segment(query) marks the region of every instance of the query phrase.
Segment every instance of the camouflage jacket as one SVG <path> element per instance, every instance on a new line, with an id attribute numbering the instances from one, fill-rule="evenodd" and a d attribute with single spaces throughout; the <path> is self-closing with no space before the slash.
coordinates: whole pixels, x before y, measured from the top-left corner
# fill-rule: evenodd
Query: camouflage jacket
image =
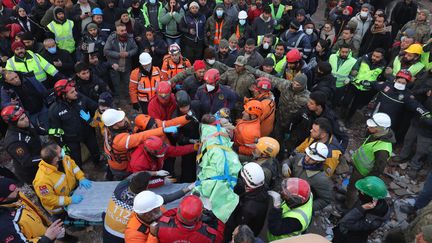
<path id="1" fill-rule="evenodd" d="M 226 72 L 222 74 L 220 79 L 222 84 L 224 84 L 230 86 L 240 97 L 242 101 L 244 97 L 246 97 L 250 98 L 252 94 L 251 95 L 250 89 L 251 85 L 255 83 L 255 78 L 253 74 L 246 70 L 244 72 L 240 73 L 236 72 L 236 68 L 229 68 Z"/>

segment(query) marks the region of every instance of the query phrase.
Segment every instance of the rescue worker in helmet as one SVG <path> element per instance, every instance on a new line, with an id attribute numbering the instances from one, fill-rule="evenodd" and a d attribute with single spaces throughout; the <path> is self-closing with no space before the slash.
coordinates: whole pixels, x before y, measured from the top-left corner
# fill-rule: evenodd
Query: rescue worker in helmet
<path id="1" fill-rule="evenodd" d="M 8 129 L 5 136 L 4 142 L 4 146 L 7 152 L 13 158 L 13 165 L 15 173 L 20 180 L 21 181 L 31 185 L 38 169 L 38 164 L 40 160 L 41 141 L 39 135 L 31 123 L 23 108 L 19 106 L 10 105 L 3 108 L 1 116 L 4 122 L 8 124 Z"/>
<path id="2" fill-rule="evenodd" d="M 390 207 L 385 199 L 388 195 L 388 191 L 384 181 L 375 176 L 368 176 L 355 182 L 355 191 L 358 191 L 359 195 L 359 199 L 351 210 L 346 213 L 342 219 L 340 219 L 335 228 L 333 228 L 334 237 L 332 242 L 337 243 L 355 242 L 364 243 L 368 242 L 368 236 L 373 233 L 376 229 L 380 228 L 385 222 L 389 220 L 391 211 Z"/>
<path id="3" fill-rule="evenodd" d="M 400 70 L 406 69 L 410 72 L 413 77 L 415 77 L 424 69 L 424 65 L 421 61 L 421 56 L 423 53 L 423 48 L 421 44 L 415 43 L 409 46 L 408 48 L 403 51 L 403 55 L 395 58 L 391 66 L 386 68 L 384 72 L 386 79 L 392 81 Z"/>
<path id="4" fill-rule="evenodd" d="M 297 74 L 302 73 L 306 75 L 307 79 L 307 89 L 310 90 L 313 86 L 313 73 L 312 69 L 308 67 L 306 63 L 302 58 L 300 51 L 298 49 L 294 48 L 287 52 L 286 57 L 286 65 L 284 69 L 284 73 L 283 78 L 287 79 L 288 80 L 293 80 L 293 79 Z"/>
<path id="5" fill-rule="evenodd" d="M 307 181 L 299 178 L 287 178 L 282 181 L 281 186 L 282 189 L 280 193 L 273 191 L 268 191 L 268 194 L 272 197 L 273 203 L 269 211 L 268 218 L 268 228 L 267 239 L 271 241 L 288 238 L 302 234 L 308 227 L 311 221 L 313 208 L 312 204 L 313 198 L 310 187 Z"/>
<path id="6" fill-rule="evenodd" d="M 190 195 L 183 198 L 177 208 L 169 210 L 163 214 L 154 230 L 156 236 L 160 243 L 168 243 L 176 241 L 181 242 L 199 242 L 203 243 L 218 242 L 222 242 L 223 237 L 224 225 L 219 219 L 217 219 L 211 211 L 204 211 L 203 203 L 199 197 L 194 195 Z M 206 222 L 202 221 L 205 214 Z"/>
<path id="7" fill-rule="evenodd" d="M 79 167 L 82 165 L 81 150 L 81 143 L 85 144 L 90 152 L 92 160 L 96 166 L 99 162 L 100 156 L 94 128 L 90 126 L 92 120 L 91 115 L 97 110 L 97 103 L 96 103 L 87 97 L 77 92 L 74 81 L 72 80 L 61 79 L 54 84 L 54 91 L 57 97 L 56 101 L 50 106 L 48 114 L 49 122 L 49 133 L 56 141 L 59 145 L 67 145 L 70 151 L 70 154 Z"/>
<path id="8" fill-rule="evenodd" d="M 135 196 L 133 203 L 133 210 L 134 212 L 129 221 L 126 228 L 124 236 L 127 243 L 141 243 L 145 242 L 150 243 L 157 243 L 158 241 L 151 231 L 153 231 L 153 223 L 157 221 L 161 217 L 164 210 L 162 206 L 164 202 L 163 198 L 151 191 L 143 191 Z"/>
<path id="9" fill-rule="evenodd" d="M 186 58 L 182 56 L 180 46 L 176 43 L 169 45 L 168 52 L 169 54 L 164 57 L 161 70 L 162 71 L 161 75 L 161 79 L 166 81 L 177 75 L 179 73 L 186 69 L 186 68 L 191 67 L 191 65 L 190 61 Z M 176 85 L 176 89 L 179 90 L 181 89 L 181 83 L 177 83 Z"/>
<path id="10" fill-rule="evenodd" d="M 156 95 L 151 98 L 149 102 L 148 109 L 148 115 L 156 119 L 165 120 L 170 119 L 173 113 L 177 106 L 174 94 L 171 91 L 171 87 L 170 82 L 162 81 L 157 84 L 156 91 Z"/>
<path id="11" fill-rule="evenodd" d="M 248 161 L 252 156 L 252 152 L 255 147 L 255 141 L 261 137 L 260 126 L 260 118 L 263 112 L 262 103 L 256 100 L 248 101 L 244 106 L 244 110 L 242 114 L 242 119 L 238 120 L 234 132 L 234 150 L 238 151 L 240 161 Z"/>
<path id="12" fill-rule="evenodd" d="M 263 227 L 267 213 L 269 201 L 269 196 L 267 193 L 267 187 L 265 184 L 265 176 L 263 170 L 259 164 L 252 162 L 247 162 L 239 172 L 238 181 L 233 191 L 239 196 L 239 202 L 225 225 L 224 238 L 225 243 L 230 241 L 234 230 L 238 225 L 245 224 L 251 228 L 255 236 L 258 236 Z"/>
<path id="13" fill-rule="evenodd" d="M 306 154 L 298 153 L 282 163 L 282 175 L 287 178 L 292 176 L 306 180 L 309 184 L 314 194 L 313 203 L 313 210 L 316 211 L 321 210 L 334 201 L 334 196 L 333 189 L 334 185 L 331 179 L 327 176 L 323 170 L 323 165 L 328 156 L 329 149 L 324 143 L 318 142 L 314 142 L 305 149 Z"/>
<path id="14" fill-rule="evenodd" d="M 102 121 L 106 127 L 104 137 L 104 150 L 108 157 L 108 163 L 114 178 L 118 180 L 126 177 L 130 174 L 127 170 L 132 151 L 139 145 L 145 141 L 145 139 L 153 135 L 156 136 L 161 136 L 167 133 L 177 132 L 177 126 L 167 127 L 161 127 L 137 133 L 132 133 L 132 129 L 128 120 L 125 115 L 125 112 L 113 109 L 107 109 L 102 115 Z"/>
<path id="15" fill-rule="evenodd" d="M 265 183 L 267 187 L 275 190 L 279 190 L 279 186 L 277 182 L 279 179 L 279 163 L 276 157 L 280 150 L 280 146 L 279 142 L 275 139 L 270 137 L 262 137 L 257 140 L 254 150 L 252 151 L 253 161 L 261 166 L 264 172 L 265 178 Z"/>
<path id="16" fill-rule="evenodd" d="M 204 114 L 209 113 L 214 114 L 222 108 L 229 108 L 230 110 L 234 108 L 236 103 L 239 99 L 238 95 L 228 86 L 223 85 L 219 83 L 220 79 L 220 72 L 216 69 L 209 69 L 204 75 L 204 81 L 205 83 L 198 88 L 195 96 L 195 100 L 199 100 L 199 113 Z"/>
<path id="17" fill-rule="evenodd" d="M 152 187 L 153 183 L 155 187 L 163 185 L 163 179 L 159 177 L 166 177 L 171 173 L 165 165 L 165 161 L 167 157 L 176 158 L 174 157 L 181 156 L 191 153 L 198 150 L 200 144 L 191 144 L 180 146 L 173 146 L 166 143 L 159 137 L 155 136 L 150 136 L 132 152 L 131 159 L 129 164 L 128 171 L 132 172 L 147 171 L 151 173 L 153 177 L 157 177 L 150 184 Z"/>

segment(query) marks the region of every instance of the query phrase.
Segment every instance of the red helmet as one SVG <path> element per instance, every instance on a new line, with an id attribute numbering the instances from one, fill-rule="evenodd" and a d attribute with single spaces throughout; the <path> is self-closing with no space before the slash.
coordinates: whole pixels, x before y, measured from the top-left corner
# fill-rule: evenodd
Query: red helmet
<path id="1" fill-rule="evenodd" d="M 308 201 L 311 194 L 311 191 L 309 183 L 305 180 L 298 178 L 287 178 L 282 181 L 282 189 L 283 191 L 288 197 L 293 198 L 299 199 L 300 203 L 302 204 Z"/>
<path id="2" fill-rule="evenodd" d="M 272 89 L 272 85 L 269 78 L 265 77 L 261 77 L 257 79 L 257 87 L 256 85 L 257 89 L 258 89 L 262 91 L 270 91 Z"/>
<path id="3" fill-rule="evenodd" d="M 149 136 L 144 142 L 144 148 L 150 153 L 156 156 L 157 157 L 164 157 L 166 149 L 166 145 L 165 144 L 161 138 L 156 136 Z"/>
<path id="4" fill-rule="evenodd" d="M 178 220 L 184 224 L 189 225 L 193 225 L 200 220 L 202 214 L 203 208 L 203 204 L 200 198 L 194 195 L 191 195 L 184 197 L 180 203 L 178 209 L 176 216 L 177 220 Z"/>
<path id="5" fill-rule="evenodd" d="M 252 100 L 250 101 L 249 101 L 244 105 L 244 109 L 247 113 L 251 115 L 255 115 L 259 117 L 262 115 L 263 111 L 262 105 L 260 101 L 256 100 Z"/>
<path id="6" fill-rule="evenodd" d="M 409 82 L 411 82 L 412 78 L 411 72 L 409 70 L 405 69 L 401 69 L 396 75 L 396 78 L 403 78 L 407 80 Z"/>
<path id="7" fill-rule="evenodd" d="M 4 121 L 4 122 L 8 123 L 8 124 L 17 122 L 18 120 L 24 112 L 24 110 L 22 107 L 15 105 L 11 105 L 4 107 L 1 112 L 1 116 Z"/>
<path id="8" fill-rule="evenodd" d="M 72 80 L 65 79 L 61 79 L 56 82 L 54 86 L 54 91 L 57 96 L 61 96 L 61 95 L 66 93 L 73 87 L 75 87 L 75 82 Z"/>
<path id="9" fill-rule="evenodd" d="M 286 57 L 286 61 L 289 63 L 293 63 L 298 62 L 300 61 L 302 57 L 301 58 L 301 54 L 298 49 L 295 48 L 291 50 L 287 53 Z"/>
<path id="10" fill-rule="evenodd" d="M 204 77 L 204 81 L 205 81 L 210 84 L 214 84 L 220 80 L 220 74 L 218 70 L 216 69 L 210 69 L 205 73 Z"/>

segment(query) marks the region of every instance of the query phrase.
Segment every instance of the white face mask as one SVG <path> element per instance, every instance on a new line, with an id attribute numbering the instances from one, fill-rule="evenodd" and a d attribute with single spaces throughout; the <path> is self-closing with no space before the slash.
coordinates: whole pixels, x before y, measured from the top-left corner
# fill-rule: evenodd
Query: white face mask
<path id="1" fill-rule="evenodd" d="M 405 90 L 406 86 L 406 84 L 402 84 L 397 82 L 394 83 L 394 88 L 398 90 Z"/>
<path id="2" fill-rule="evenodd" d="M 208 59 L 206 60 L 208 64 L 213 65 L 215 63 L 215 59 Z"/>
<path id="3" fill-rule="evenodd" d="M 368 12 L 362 12 L 364 11 L 360 12 L 360 16 L 363 18 L 366 18 L 368 16 Z"/>
<path id="4" fill-rule="evenodd" d="M 263 43 L 263 49 L 267 50 L 268 48 L 269 50 L 270 45 L 267 43 Z"/>
<path id="5" fill-rule="evenodd" d="M 313 29 L 306 29 L 305 32 L 307 35 L 311 35 L 313 33 Z"/>
<path id="6" fill-rule="evenodd" d="M 240 19 L 239 22 L 240 25 L 245 25 L 246 21 L 246 19 Z"/>
<path id="7" fill-rule="evenodd" d="M 229 49 L 232 51 L 236 50 L 238 48 L 229 46 Z"/>
<path id="8" fill-rule="evenodd" d="M 207 91 L 210 92 L 214 90 L 215 88 L 215 86 L 214 85 L 206 84 Z"/>

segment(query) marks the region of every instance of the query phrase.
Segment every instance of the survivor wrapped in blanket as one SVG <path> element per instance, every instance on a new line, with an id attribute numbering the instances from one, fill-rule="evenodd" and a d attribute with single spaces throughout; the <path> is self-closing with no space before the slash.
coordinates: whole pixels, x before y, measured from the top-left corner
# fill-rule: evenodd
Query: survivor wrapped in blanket
<path id="1" fill-rule="evenodd" d="M 239 201 L 238 195 L 233 192 L 233 188 L 236 184 L 238 173 L 242 167 L 237 154 L 231 149 L 232 143 L 225 129 L 219 125 L 211 125 L 201 124 L 201 139 L 202 145 L 197 158 L 198 162 L 198 181 L 195 190 L 199 191 L 202 199 L 206 208 L 211 209 L 218 219 L 225 223 L 228 219 L 236 207 Z"/>

